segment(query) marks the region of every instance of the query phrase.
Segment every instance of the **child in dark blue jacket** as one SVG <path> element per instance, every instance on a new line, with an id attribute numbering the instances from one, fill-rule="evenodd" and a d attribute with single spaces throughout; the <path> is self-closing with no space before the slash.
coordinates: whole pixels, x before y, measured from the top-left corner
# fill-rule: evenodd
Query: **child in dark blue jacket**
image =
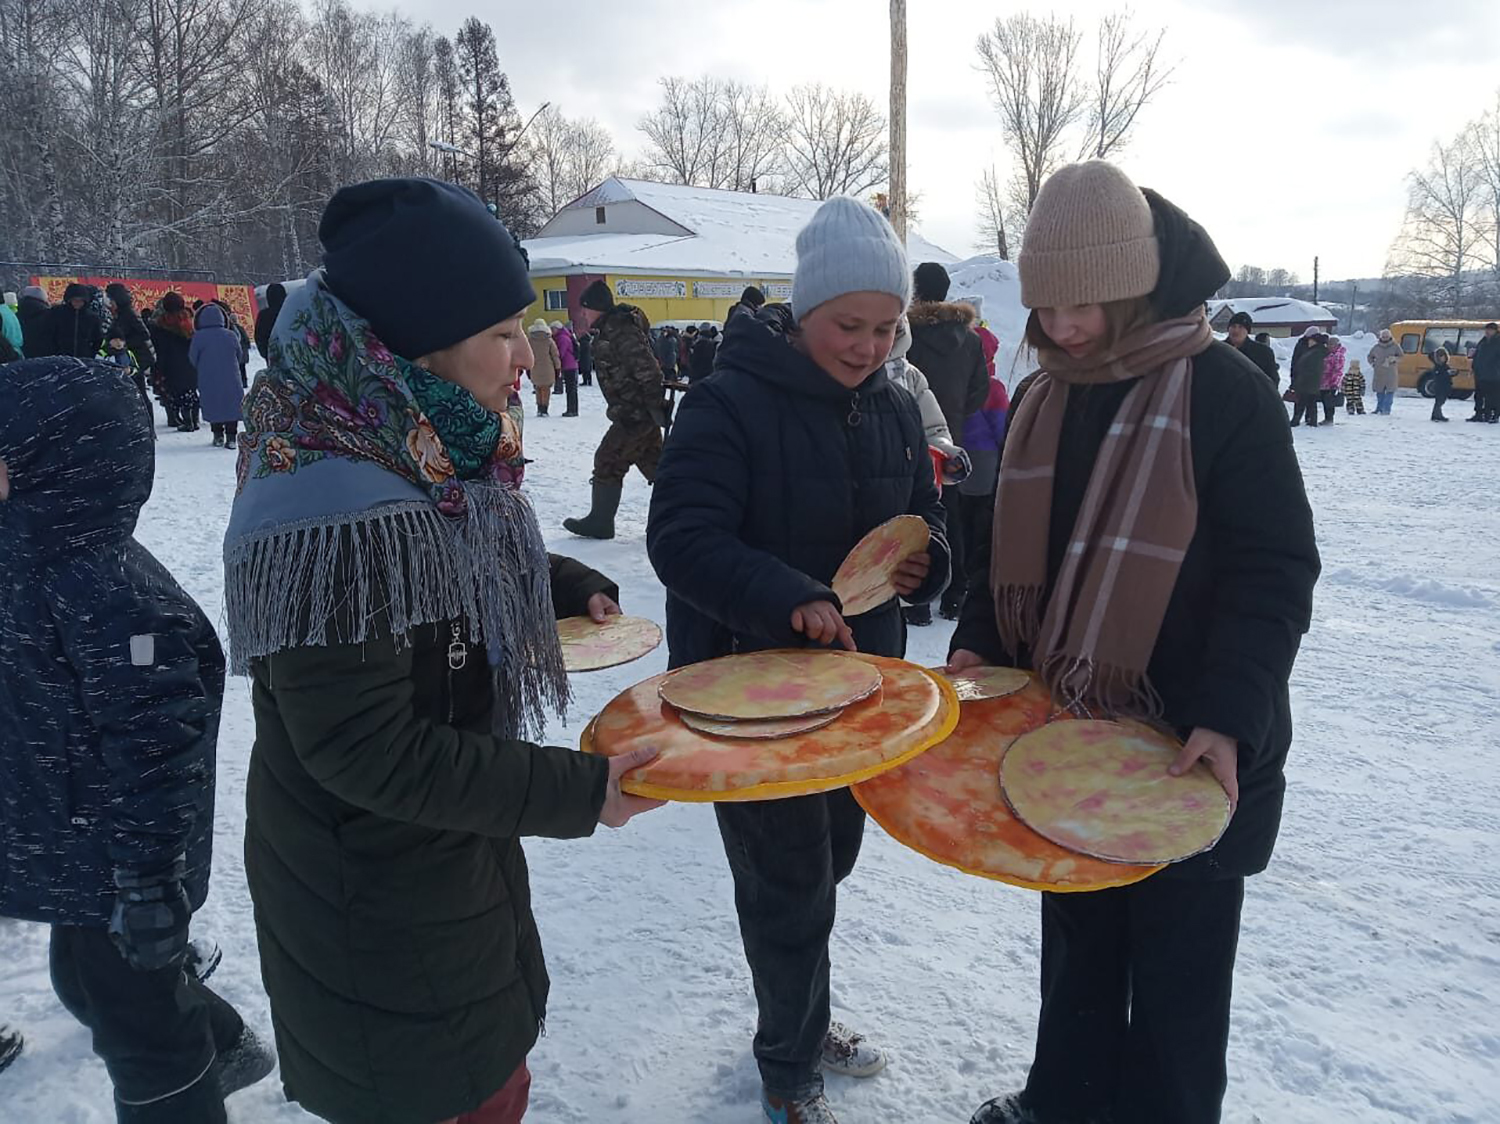
<path id="1" fill-rule="evenodd" d="M 932 529 L 931 547 L 905 560 L 896 585 L 903 598 L 921 604 L 939 596 L 949 577 L 944 512 L 916 403 L 883 369 L 911 290 L 905 252 L 885 219 L 865 204 L 847 198 L 826 202 L 797 240 L 798 262 L 790 313 L 781 305 L 731 320 L 712 375 L 686 396 L 660 462 L 648 524 L 649 557 L 667 590 L 669 661 L 675 667 L 737 652 L 796 646 L 841 646 L 888 657 L 904 655 L 906 636 L 898 599 L 846 622 L 830 583 L 841 561 L 867 532 L 897 515 L 918 514 Z M 785 1124 L 833 1119 L 823 1094 L 822 1070 L 870 1077 L 886 1064 L 881 1050 L 830 1019 L 828 943 L 836 912 L 836 886 L 853 869 L 863 834 L 864 814 L 847 790 L 782 800 L 714 805 L 734 880 L 742 938 L 760 1009 L 755 1045 L 767 1119 Z"/>
<path id="2" fill-rule="evenodd" d="M 117 1120 L 131 1124 L 225 1120 L 224 1095 L 268 1074 L 275 1062 L 231 1007 L 185 970 L 190 918 L 206 897 L 212 845 L 215 750 L 224 682 L 224 654 L 203 612 L 132 535 L 153 480 L 153 435 L 134 389 L 113 364 L 60 357 L 22 361 L 0 368 L 0 915 L 51 924 L 51 974 L 58 998 L 89 1030 L 114 1083 Z"/>

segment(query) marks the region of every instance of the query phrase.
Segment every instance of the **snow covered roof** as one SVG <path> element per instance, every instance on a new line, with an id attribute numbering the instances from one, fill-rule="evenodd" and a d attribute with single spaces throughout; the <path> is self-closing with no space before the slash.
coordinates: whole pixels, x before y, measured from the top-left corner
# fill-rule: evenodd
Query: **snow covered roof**
<path id="1" fill-rule="evenodd" d="M 1320 305 L 1287 297 L 1259 297 L 1209 301 L 1210 320 L 1216 322 L 1227 309 L 1224 319 L 1241 312 L 1249 313 L 1256 325 L 1321 324 L 1337 325 L 1340 316 Z"/>
<path id="2" fill-rule="evenodd" d="M 771 195 L 697 188 L 612 177 L 564 208 L 533 238 L 524 242 L 534 274 L 579 271 L 791 278 L 796 263 L 795 238 L 820 205 L 820 201 Z M 907 242 L 913 264 L 931 260 L 950 265 L 959 259 L 915 234 Z M 604 207 L 613 221 L 605 221 L 599 233 L 585 233 L 578 212 L 592 212 Z"/>

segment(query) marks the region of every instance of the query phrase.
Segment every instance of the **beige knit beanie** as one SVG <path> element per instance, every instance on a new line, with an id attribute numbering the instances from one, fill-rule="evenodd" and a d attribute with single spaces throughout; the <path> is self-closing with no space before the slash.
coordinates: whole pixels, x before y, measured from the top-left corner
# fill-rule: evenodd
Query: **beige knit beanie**
<path id="1" fill-rule="evenodd" d="M 1018 262 L 1024 306 L 1033 309 L 1104 303 L 1144 296 L 1154 291 L 1160 274 L 1160 256 L 1151 210 L 1143 193 L 1121 170 L 1106 162 L 1097 160 L 1062 167 L 1044 183 L 1029 216 Z"/>

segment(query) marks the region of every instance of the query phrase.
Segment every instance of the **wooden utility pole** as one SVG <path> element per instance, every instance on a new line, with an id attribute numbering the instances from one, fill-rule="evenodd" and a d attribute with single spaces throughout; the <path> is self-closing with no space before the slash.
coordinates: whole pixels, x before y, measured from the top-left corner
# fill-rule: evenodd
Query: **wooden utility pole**
<path id="1" fill-rule="evenodd" d="M 907 96 L 907 0 L 891 0 L 890 9 L 891 33 L 890 128 L 889 150 L 890 174 L 890 220 L 897 234 L 904 242 L 907 236 L 906 116 Z"/>
<path id="2" fill-rule="evenodd" d="M 1315 256 L 1314 263 L 1313 302 L 1315 304 L 1319 303 L 1320 261 L 1319 257 Z"/>

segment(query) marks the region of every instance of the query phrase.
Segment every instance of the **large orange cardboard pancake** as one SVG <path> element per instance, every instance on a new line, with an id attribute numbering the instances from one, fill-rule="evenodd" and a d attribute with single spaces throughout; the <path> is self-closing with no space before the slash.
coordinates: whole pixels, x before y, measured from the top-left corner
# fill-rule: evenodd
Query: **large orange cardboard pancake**
<path id="1" fill-rule="evenodd" d="M 1014 816 L 1000 792 L 999 763 L 1016 737 L 1045 725 L 1055 712 L 1048 691 L 1034 681 L 1020 692 L 998 699 L 963 703 L 959 725 L 948 739 L 910 762 L 854 787 L 855 798 L 887 833 L 905 845 L 935 861 L 968 873 L 1029 889 L 1066 892 L 1101 890 L 1140 881 L 1161 868 L 1157 866 L 1124 866 L 1081 855 L 1047 840 Z M 1055 724 L 1072 725 L 1068 715 L 1060 714 Z"/>
<path id="2" fill-rule="evenodd" d="M 818 730 L 829 725 L 840 717 L 842 711 L 791 718 L 734 721 L 709 718 L 686 711 L 677 711 L 677 715 L 686 726 L 697 732 L 718 737 L 752 739 L 778 739 Z"/>
<path id="3" fill-rule="evenodd" d="M 585 672 L 615 667 L 643 657 L 656 649 L 662 641 L 662 629 L 654 622 L 644 618 L 612 614 L 601 624 L 586 616 L 567 618 L 558 622 L 558 631 L 566 670 L 570 672 Z"/>
<path id="4" fill-rule="evenodd" d="M 962 702 L 978 702 L 1004 697 L 1025 689 L 1032 681 L 1029 673 L 1016 668 L 982 666 L 947 675 Z"/>
<path id="5" fill-rule="evenodd" d="M 848 653 L 820 650 L 785 650 L 733 655 L 685 667 L 666 676 L 660 687 L 661 698 L 678 709 L 711 718 L 730 720 L 761 720 L 799 717 L 838 711 L 880 690 L 882 676 L 878 669 Z"/>
<path id="6" fill-rule="evenodd" d="M 916 515 L 902 515 L 887 521 L 866 534 L 841 564 L 831 583 L 832 590 L 839 597 L 844 617 L 858 616 L 879 607 L 897 595 L 894 579 L 897 568 L 909 555 L 925 550 L 930 542 L 931 533 L 926 521 Z"/>
<path id="7" fill-rule="evenodd" d="M 653 798 L 694 802 L 774 799 L 842 788 L 900 765 L 946 738 L 958 720 L 959 705 L 950 685 L 927 670 L 901 660 L 862 654 L 848 656 L 878 670 L 884 683 L 877 693 L 849 707 L 833 724 L 816 731 L 775 740 L 727 739 L 689 730 L 676 711 L 659 697 L 662 675 L 635 685 L 610 702 L 585 729 L 581 749 L 610 757 L 649 745 L 660 752 L 656 760 L 627 774 L 622 786 L 626 792 Z"/>
<path id="8" fill-rule="evenodd" d="M 1005 798 L 1020 819 L 1044 837 L 1075 851 L 1113 863 L 1166 864 L 1189 858 L 1214 846 L 1228 825 L 1231 810 L 1226 793 L 1206 765 L 1201 763 L 1180 778 L 1167 772 L 1182 747 L 1175 739 L 1135 722 L 1077 721 L 1052 724 L 1016 739 L 1001 762 L 1000 778 Z"/>

